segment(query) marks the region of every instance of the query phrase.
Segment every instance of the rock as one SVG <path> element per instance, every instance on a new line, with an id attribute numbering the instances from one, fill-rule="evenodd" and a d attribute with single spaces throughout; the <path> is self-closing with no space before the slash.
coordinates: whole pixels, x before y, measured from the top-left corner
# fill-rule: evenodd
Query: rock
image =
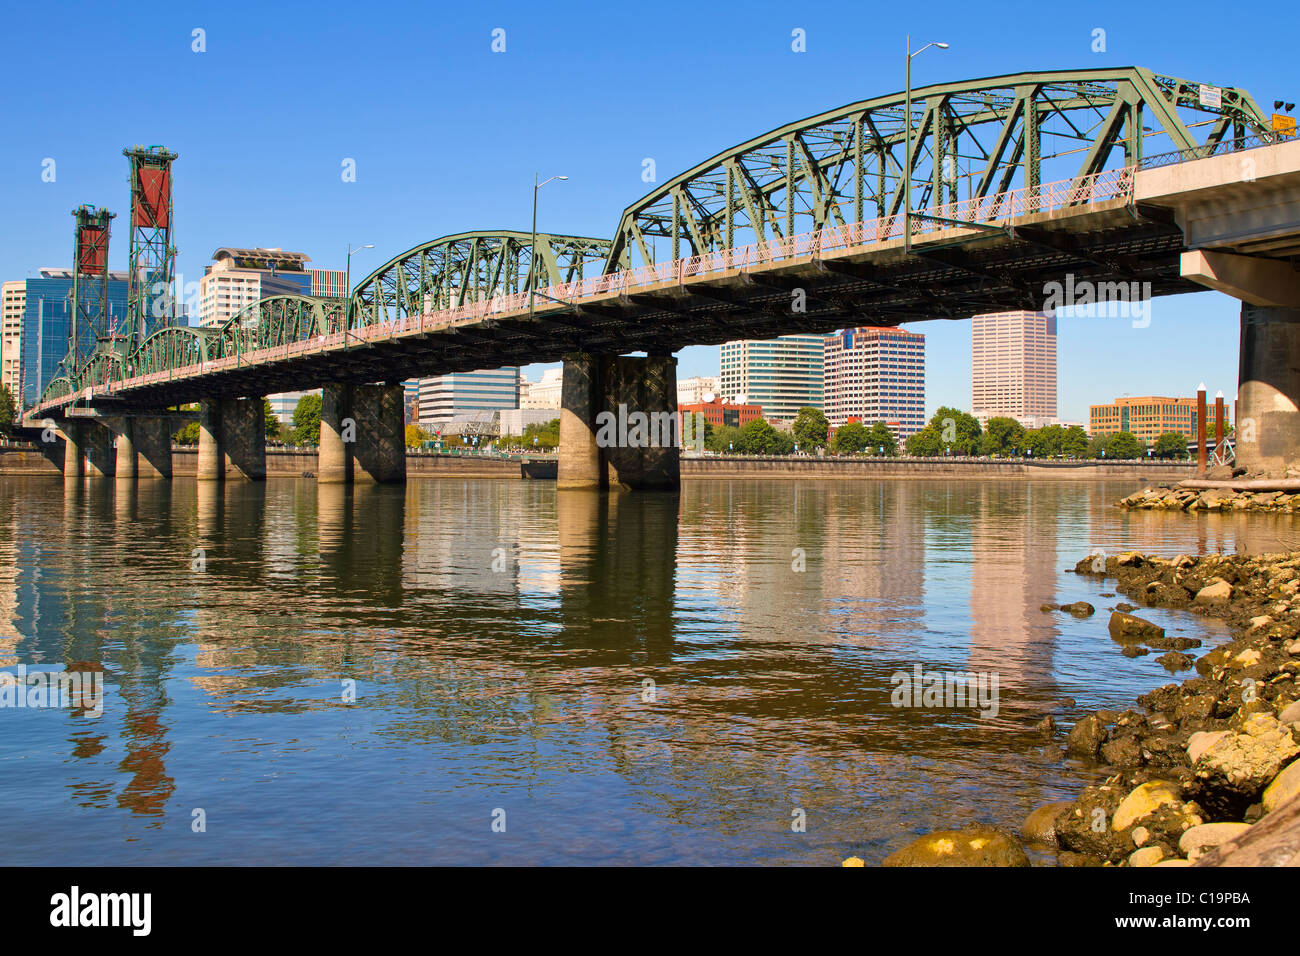
<path id="1" fill-rule="evenodd" d="M 1279 721 L 1284 724 L 1295 724 L 1300 723 L 1300 701 L 1296 701 L 1284 708 L 1279 715 Z"/>
<path id="2" fill-rule="evenodd" d="M 1100 858 L 1088 854 L 1065 850 L 1058 851 L 1057 860 L 1058 865 L 1062 867 L 1099 867 L 1103 864 Z"/>
<path id="3" fill-rule="evenodd" d="M 860 857 L 852 856 L 842 861 L 842 867 L 864 867 L 865 863 Z"/>
<path id="4" fill-rule="evenodd" d="M 1134 828 L 1131 835 L 1135 846 L 1141 847 L 1150 839 L 1151 834 L 1147 827 L 1139 826 Z"/>
<path id="5" fill-rule="evenodd" d="M 1156 863 L 1154 867 L 1190 867 L 1192 864 L 1190 860 L 1177 858 L 1173 858 Z"/>
<path id="6" fill-rule="evenodd" d="M 1070 604 L 1061 605 L 1060 609 L 1067 612 L 1076 617 L 1083 618 L 1092 616 L 1095 612 L 1095 607 L 1089 603 L 1084 601 L 1078 601 Z"/>
<path id="7" fill-rule="evenodd" d="M 1180 793 L 1177 784 L 1164 780 L 1153 780 L 1138 786 L 1121 801 L 1112 818 L 1112 830 L 1119 831 L 1127 829 L 1139 820 L 1153 813 L 1163 804 L 1176 804 L 1181 802 Z"/>
<path id="8" fill-rule="evenodd" d="M 1150 654 L 1150 649 L 1139 644 L 1126 644 L 1121 651 L 1122 655 L 1129 658 L 1133 658 Z"/>
<path id="9" fill-rule="evenodd" d="M 1148 867 L 1156 864 L 1165 857 L 1165 850 L 1157 845 L 1136 850 L 1128 859 L 1129 865 L 1133 867 Z"/>
<path id="10" fill-rule="evenodd" d="M 1066 747 L 1067 752 L 1077 755 L 1095 758 L 1105 738 L 1105 727 L 1098 715 L 1090 715 L 1079 720 L 1071 730 L 1067 738 Z"/>
<path id="11" fill-rule="evenodd" d="M 1050 737 L 1054 732 L 1056 727 L 1054 718 L 1050 714 L 1046 716 L 1034 726 L 1035 730 Z"/>
<path id="12" fill-rule="evenodd" d="M 1140 767 L 1143 762 L 1143 754 L 1137 736 L 1127 735 L 1105 742 L 1100 749 L 1100 757 L 1108 764 L 1119 767 Z"/>
<path id="13" fill-rule="evenodd" d="M 1111 616 L 1108 627 L 1112 638 L 1121 642 L 1140 641 L 1148 637 L 1164 637 L 1164 629 L 1142 619 L 1120 611 L 1114 611 Z"/>
<path id="14" fill-rule="evenodd" d="M 1059 801 L 1044 805 L 1031 812 L 1022 825 L 1020 831 L 1020 837 L 1028 843 L 1050 846 L 1057 846 L 1055 818 L 1073 806 L 1072 801 Z"/>
<path id="15" fill-rule="evenodd" d="M 1194 602 L 1199 605 L 1206 605 L 1225 604 L 1230 601 L 1233 593 L 1232 586 L 1225 580 L 1218 578 L 1211 583 L 1200 589 L 1195 595 Z"/>
<path id="16" fill-rule="evenodd" d="M 1230 732 L 1225 730 L 1212 732 L 1202 731 L 1193 733 L 1188 740 L 1187 753 L 1189 763 L 1194 764 L 1206 750 L 1219 740 L 1229 735 Z"/>
<path id="17" fill-rule="evenodd" d="M 1281 772 L 1265 789 L 1261 800 L 1264 813 L 1270 813 L 1300 794 L 1300 761 L 1294 761 Z"/>
<path id="18" fill-rule="evenodd" d="M 1185 670 L 1190 670 L 1194 664 L 1195 658 L 1189 655 L 1176 651 L 1170 651 L 1155 659 L 1170 673 L 1175 673 Z"/>
<path id="19" fill-rule="evenodd" d="M 989 866 L 1028 867 L 1030 862 L 1023 848 L 1013 836 L 1005 831 L 994 827 L 975 825 L 956 830 L 942 830 L 921 837 L 884 859 L 883 867 L 940 866 L 946 867 L 959 866 L 985 867 Z"/>
<path id="20" fill-rule="evenodd" d="M 1255 630 L 1266 626 L 1273 623 L 1273 618 L 1267 615 L 1260 615 L 1250 619 L 1251 630 Z"/>
<path id="21" fill-rule="evenodd" d="M 1246 807 L 1257 799 L 1265 788 L 1289 761 L 1300 754 L 1300 750 L 1288 727 L 1269 714 L 1254 714 L 1244 724 L 1242 733 L 1231 733 L 1216 741 L 1205 750 L 1193 766 L 1198 800 L 1214 815 L 1239 818 Z"/>
<path id="22" fill-rule="evenodd" d="M 1128 613 L 1136 609 L 1136 606 L 1125 602 L 1121 602 L 1116 605 L 1116 610 L 1117 610 L 1123 613 Z"/>
<path id="23" fill-rule="evenodd" d="M 1244 823 L 1222 822 L 1204 824 L 1190 828 L 1183 833 L 1179 840 L 1179 849 L 1193 862 L 1208 849 L 1240 836 L 1251 825 Z"/>

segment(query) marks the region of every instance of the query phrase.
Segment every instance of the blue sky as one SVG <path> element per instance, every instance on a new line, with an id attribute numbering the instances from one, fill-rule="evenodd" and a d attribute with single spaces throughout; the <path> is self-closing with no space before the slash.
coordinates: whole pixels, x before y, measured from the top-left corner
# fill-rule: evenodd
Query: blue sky
<path id="1" fill-rule="evenodd" d="M 1219 3 L 1070 5 L 941 3 L 878 6 L 857 2 L 799 5 L 737 1 L 712 4 L 502 3 L 440 6 L 427 3 L 142 4 L 62 3 L 10 5 L 0 42 L 0 102 L 11 136 L 0 153 L 0 278 L 20 278 L 71 260 L 71 209 L 85 202 L 117 211 L 112 267 L 125 266 L 127 187 L 124 145 L 163 144 L 178 152 L 175 192 L 179 272 L 196 281 L 217 247 L 264 245 L 306 252 L 320 268 L 343 268 L 347 244 L 375 243 L 353 259 L 354 280 L 408 247 L 442 235 L 473 229 L 529 229 L 532 174 L 570 176 L 543 189 L 539 229 L 599 236 L 611 234 L 624 208 L 650 188 L 641 179 L 643 158 L 654 157 L 660 181 L 734 144 L 798 118 L 902 87 L 904 34 L 951 43 L 914 60 L 915 85 L 1026 70 L 1136 65 L 1199 82 L 1246 87 L 1266 111 L 1275 99 L 1300 100 L 1293 68 L 1297 17 L 1291 4 L 1255 4 L 1245 16 Z M 1062 318 L 1060 324 L 1060 415 L 1085 421 L 1088 404 L 1123 394 L 1191 394 L 1198 382 L 1236 394 L 1238 304 L 1207 292 L 1156 300 L 1149 328 L 1133 328 L 1131 319 Z M 969 322 L 927 322 L 927 406 L 970 406 Z M 717 348 L 691 348 L 680 353 L 679 376 L 716 372 Z M 506 30 L 506 53 L 490 51 L 494 28 Z M 807 52 L 791 52 L 793 29 L 806 31 Z M 341 162 L 356 160 L 356 182 L 341 181 Z M 1106 53 L 1091 52 L 1097 28 L 1106 30 Z M 193 30 L 205 30 L 206 52 L 192 52 Z M 56 181 L 41 181 L 45 158 L 55 159 Z"/>

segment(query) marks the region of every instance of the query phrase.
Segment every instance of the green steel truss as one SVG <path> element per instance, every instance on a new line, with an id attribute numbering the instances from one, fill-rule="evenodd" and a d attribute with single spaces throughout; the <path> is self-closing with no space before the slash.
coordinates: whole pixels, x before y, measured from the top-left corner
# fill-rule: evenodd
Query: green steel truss
<path id="1" fill-rule="evenodd" d="M 76 224 L 75 229 L 68 350 L 62 361 L 65 371 L 74 371 L 82 367 L 102 344 L 110 339 L 108 289 L 108 256 L 113 213 L 84 204 L 73 211 Z"/>
<path id="2" fill-rule="evenodd" d="M 1203 106 L 1202 85 L 1131 68 L 1025 73 L 913 88 L 911 117 L 905 117 L 905 92 L 863 101 L 792 123 L 719 154 L 671 180 L 624 211 L 605 270 L 609 272 L 895 215 L 904 209 L 903 183 L 910 185 L 914 213 L 922 214 L 944 204 L 1096 173 L 1137 162 L 1141 157 L 1212 144 L 1268 131 L 1269 121 L 1245 90 L 1206 86 Z M 912 168 L 905 174 L 907 127 L 911 126 Z"/>
<path id="3" fill-rule="evenodd" d="M 175 318 L 172 294 L 176 251 L 173 242 L 174 215 L 171 180 L 171 167 L 178 154 L 159 146 L 136 146 L 122 151 L 129 160 L 131 205 L 128 262 L 128 314 L 125 332 L 129 339 L 128 352 L 141 346 L 148 328 L 173 324 Z"/>
<path id="4" fill-rule="evenodd" d="M 531 232 L 496 232 L 469 232 L 440 238 L 402 253 L 359 282 L 351 294 L 354 329 L 517 293 L 600 274 L 612 245 L 605 239 L 538 234 L 534 256 Z"/>

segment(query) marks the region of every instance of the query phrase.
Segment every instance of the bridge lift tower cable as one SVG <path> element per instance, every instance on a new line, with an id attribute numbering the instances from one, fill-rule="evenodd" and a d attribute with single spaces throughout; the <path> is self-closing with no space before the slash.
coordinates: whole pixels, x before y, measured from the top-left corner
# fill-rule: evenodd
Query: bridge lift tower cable
<path id="1" fill-rule="evenodd" d="M 83 204 L 72 212 L 76 222 L 73 261 L 68 349 L 63 362 L 66 374 L 73 376 L 89 363 L 95 351 L 111 340 L 112 334 L 109 324 L 108 281 L 109 277 L 108 258 L 111 224 L 114 214 L 105 209 Z"/>
<path id="2" fill-rule="evenodd" d="M 132 354 L 154 330 L 162 326 L 175 324 L 176 312 L 172 289 L 175 272 L 176 251 L 172 234 L 174 217 L 171 167 L 178 154 L 156 145 L 146 147 L 137 145 L 122 151 L 131 164 L 129 177 L 131 201 L 128 264 L 128 300 L 125 354 Z"/>

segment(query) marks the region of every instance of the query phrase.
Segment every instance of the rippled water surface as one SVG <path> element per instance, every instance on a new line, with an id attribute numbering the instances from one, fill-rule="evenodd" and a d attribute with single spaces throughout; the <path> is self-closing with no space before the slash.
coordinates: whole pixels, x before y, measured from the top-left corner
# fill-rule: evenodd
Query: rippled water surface
<path id="1" fill-rule="evenodd" d="M 927 829 L 980 821 L 1015 827 L 1033 806 L 1066 796 L 1095 775 L 1031 729 L 1049 711 L 1066 725 L 1085 710 L 1120 705 L 1170 679 L 1152 657 L 1127 660 L 1106 634 L 1107 585 L 1063 571 L 1094 548 L 1162 551 L 1279 550 L 1295 543 L 1275 516 L 1128 514 L 1110 506 L 1137 483 L 688 481 L 679 495 L 558 493 L 553 482 L 414 480 L 404 487 L 346 488 L 284 478 L 253 485 L 0 478 L 0 669 L 103 667 L 107 689 L 101 718 L 67 709 L 0 708 L 0 830 L 9 863 L 245 864 L 510 863 L 834 863 L 853 853 L 873 863 Z M 998 674 L 999 714 L 984 720 L 974 710 L 893 708 L 890 674 L 916 666 Z M 1191 615 L 1143 613 L 1181 635 L 1218 641 L 1223 632 Z M 1084 600 L 1099 607 L 1090 621 L 1040 612 L 1040 604 Z"/>

